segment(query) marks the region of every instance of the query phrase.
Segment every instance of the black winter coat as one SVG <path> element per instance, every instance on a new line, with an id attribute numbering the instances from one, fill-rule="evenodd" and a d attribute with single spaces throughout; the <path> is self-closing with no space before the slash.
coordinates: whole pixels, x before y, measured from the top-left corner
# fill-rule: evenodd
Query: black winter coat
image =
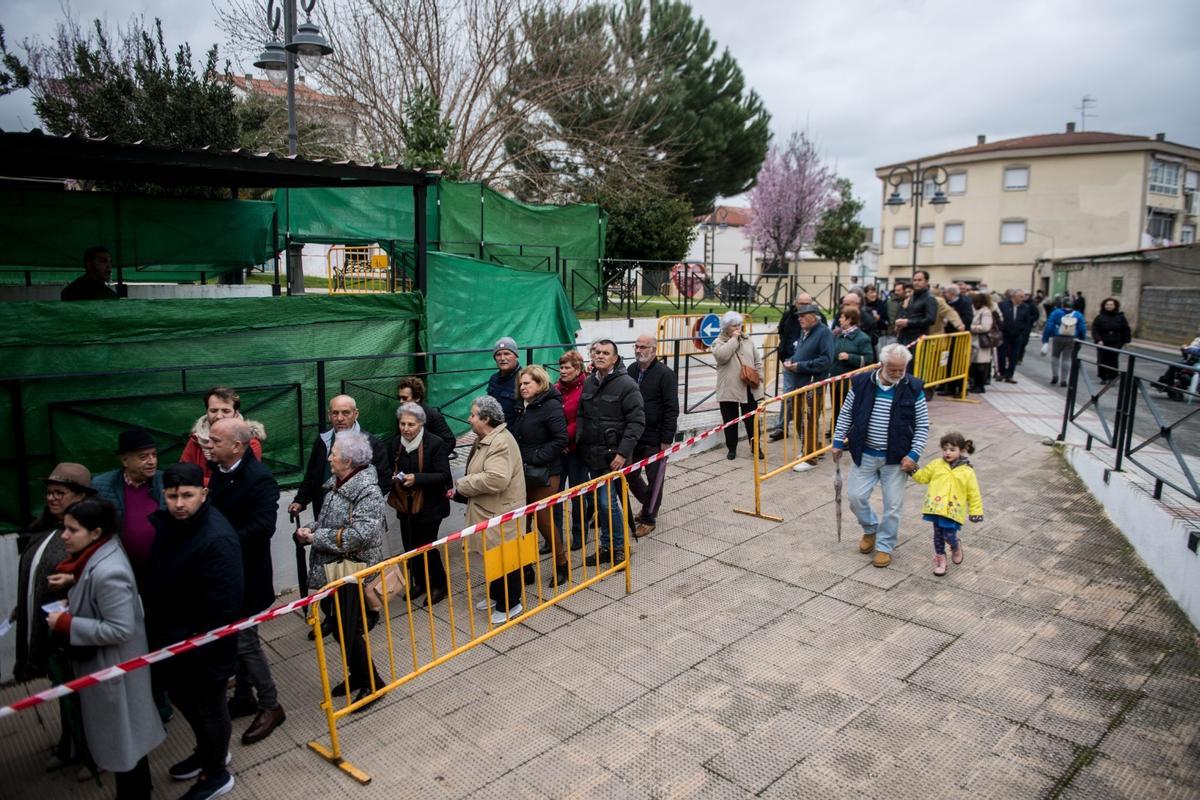
<path id="1" fill-rule="evenodd" d="M 66 591 L 55 591 L 50 588 L 46 579 L 56 572 L 55 566 L 68 555 L 61 537 L 61 529 L 55 520 L 46 513 L 32 524 L 20 537 L 28 540 L 20 552 L 17 588 L 15 660 L 13 670 L 16 680 L 26 681 L 45 676 L 52 646 L 46 615 L 41 609 L 44 604 L 66 598 Z M 33 561 L 38 549 L 42 549 L 38 563 Z M 31 614 L 29 595 L 31 584 L 33 589 Z"/>
<path id="2" fill-rule="evenodd" d="M 242 460 L 232 472 L 225 473 L 213 462 L 209 486 L 209 503 L 225 517 L 236 532 L 243 555 L 244 601 L 243 613 L 247 615 L 256 613 L 269 607 L 275 600 L 271 554 L 271 539 L 275 532 L 280 490 L 270 471 L 247 450 Z"/>
<path id="3" fill-rule="evenodd" d="M 312 445 L 304 476 L 292 501 L 305 508 L 312 503 L 314 519 L 318 517 L 326 491 L 323 484 L 329 479 L 327 473 L 329 453 L 323 436 L 317 436 Z M 391 486 L 391 474 L 389 470 L 389 449 L 387 444 L 374 435 L 360 429 L 367 437 L 372 449 L 372 464 L 377 471 L 379 485 L 382 493 L 386 496 Z M 441 426 L 445 426 L 444 417 Z M 427 426 L 429 417 L 427 409 Z"/>
<path id="4" fill-rule="evenodd" d="M 157 649 L 238 620 L 244 607 L 241 547 L 234 529 L 211 502 L 205 502 L 193 517 L 180 521 L 161 509 L 149 517 L 156 533 L 152 546 L 143 592 L 149 646 Z M 235 674 L 237 666 L 237 638 L 234 634 L 154 665 L 156 673 L 169 686 L 185 687 L 192 683 L 207 683 L 226 680 Z"/>
<path id="5" fill-rule="evenodd" d="M 901 306 L 898 312 L 897 319 L 908 319 L 908 324 L 897 332 L 898 343 L 906 345 L 917 340 L 921 336 L 930 333 L 930 329 L 936 321 L 938 310 L 937 302 L 927 289 L 921 292 L 914 292 L 908 302 L 908 308 Z"/>
<path id="6" fill-rule="evenodd" d="M 645 424 L 644 402 L 636 383 L 629 375 L 619 358 L 613 369 L 602 380 L 594 373 L 588 375 L 582 388 L 578 415 L 576 436 L 580 451 L 589 470 L 596 472 L 607 472 L 612 458 L 619 453 L 629 462 L 635 447 L 644 432 Z"/>
<path id="7" fill-rule="evenodd" d="M 1093 341 L 1108 347 L 1121 348 L 1132 341 L 1131 329 L 1123 312 L 1118 311 L 1112 312 L 1101 311 L 1093 320 L 1091 330 Z"/>
<path id="8" fill-rule="evenodd" d="M 547 466 L 551 475 L 561 474 L 562 456 L 568 444 L 567 425 L 561 395 L 552 385 L 547 391 L 539 395 L 527 406 L 520 400 L 514 418 L 507 428 L 519 445 L 523 466 Z"/>
<path id="9" fill-rule="evenodd" d="M 1024 303 L 1015 306 L 1009 298 L 1000 302 L 998 306 L 1000 317 L 1001 330 L 1004 336 L 1011 338 L 1016 338 L 1031 330 L 1037 315 L 1036 309 Z"/>
<path id="10" fill-rule="evenodd" d="M 398 434 L 389 441 L 392 476 L 401 472 L 415 475 L 413 490 L 423 492 L 422 509 L 407 516 L 415 522 L 435 522 L 446 518 L 450 512 L 450 502 L 445 493 L 454 484 L 449 462 L 449 449 L 443 439 L 431 435 L 427 427 L 424 432 L 419 450 L 409 454 L 404 448 L 402 438 Z M 394 483 L 389 487 L 388 502 L 392 502 L 392 495 L 401 492 Z M 418 459 L 418 452 L 422 453 L 422 459 Z"/>
<path id="11" fill-rule="evenodd" d="M 788 307 L 784 312 L 778 326 L 779 341 L 778 354 L 779 363 L 790 359 L 794 351 L 794 342 L 800 336 L 801 328 L 798 318 L 793 307 Z"/>
<path id="12" fill-rule="evenodd" d="M 974 310 L 972 300 L 966 295 L 960 293 L 953 303 L 948 303 L 953 310 L 958 313 L 965 330 L 970 330 L 974 315 Z M 953 326 L 947 323 L 944 333 L 953 333 L 958 331 Z"/>
<path id="13" fill-rule="evenodd" d="M 677 377 L 672 370 L 660 361 L 655 360 L 645 372 L 641 372 L 641 365 L 635 362 L 628 370 L 629 376 L 638 384 L 643 400 L 645 419 L 645 426 L 639 444 L 652 446 L 656 449 L 663 444 L 672 442 L 676 434 L 679 410 Z"/>
<path id="14" fill-rule="evenodd" d="M 448 457 L 452 458 L 455 452 L 456 438 L 439 409 L 422 402 L 418 403 L 427 416 L 424 428 L 426 433 L 441 439 L 447 446 Z"/>

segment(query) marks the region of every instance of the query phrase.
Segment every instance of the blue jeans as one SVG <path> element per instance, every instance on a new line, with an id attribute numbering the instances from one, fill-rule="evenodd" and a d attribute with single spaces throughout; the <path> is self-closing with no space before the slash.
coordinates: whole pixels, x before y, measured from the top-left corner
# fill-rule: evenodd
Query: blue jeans
<path id="1" fill-rule="evenodd" d="M 899 465 L 887 465 L 885 456 L 875 456 L 863 453 L 860 464 L 851 469 L 846 488 L 850 507 L 866 535 L 876 534 L 875 549 L 890 554 L 895 548 L 904 500 L 904 491 L 908 478 Z M 877 484 L 882 484 L 883 500 L 883 516 L 881 520 L 872 507 L 870 499 Z"/>
<path id="2" fill-rule="evenodd" d="M 799 376 L 797 373 L 781 368 L 781 384 L 780 395 L 799 388 Z M 790 421 L 791 411 L 791 402 L 784 401 L 779 404 L 780 408 L 779 412 L 776 416 L 771 431 L 782 431 L 786 423 Z"/>
<path id="3" fill-rule="evenodd" d="M 622 512 L 620 500 L 615 494 L 620 484 L 620 480 L 614 480 L 607 484 L 599 484 L 595 490 L 595 494 L 600 531 L 600 548 L 624 552 L 624 526 L 621 516 Z M 607 470 L 590 473 L 592 478 L 607 474 Z M 611 525 L 610 522 L 610 506 L 611 508 Z M 610 497 L 610 491 L 615 495 Z"/>
<path id="4" fill-rule="evenodd" d="M 570 501 L 572 506 L 571 549 L 578 549 L 582 543 L 582 533 L 585 528 L 585 520 L 591 519 L 593 504 L 590 494 Z M 579 453 L 572 452 L 563 457 L 562 462 L 563 483 L 560 488 L 564 489 L 580 485 L 588 480 L 588 471 Z M 563 530 L 564 504 L 559 504 L 553 508 L 555 530 Z"/>

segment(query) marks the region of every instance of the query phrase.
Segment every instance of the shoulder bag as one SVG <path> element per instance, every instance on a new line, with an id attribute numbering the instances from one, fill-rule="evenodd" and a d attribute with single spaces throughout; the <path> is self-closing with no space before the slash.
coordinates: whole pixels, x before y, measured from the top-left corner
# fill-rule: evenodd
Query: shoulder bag
<path id="1" fill-rule="evenodd" d="M 757 389 L 761 382 L 761 377 L 758 371 L 751 366 L 746 365 L 742 360 L 739 353 L 735 353 L 740 366 L 740 377 L 743 383 L 751 389 Z"/>

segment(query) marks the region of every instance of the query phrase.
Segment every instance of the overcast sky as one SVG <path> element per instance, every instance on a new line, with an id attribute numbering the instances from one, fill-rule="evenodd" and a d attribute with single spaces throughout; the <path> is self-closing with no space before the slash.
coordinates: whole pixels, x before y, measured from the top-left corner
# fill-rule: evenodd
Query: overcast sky
<path id="1" fill-rule="evenodd" d="M 867 202 L 864 223 L 878 227 L 881 191 L 873 167 L 974 144 L 977 133 L 991 140 L 1063 130 L 1067 121 L 1079 121 L 1078 104 L 1085 93 L 1098 100 L 1086 129 L 1145 135 L 1164 132 L 1171 141 L 1200 147 L 1200 4 L 1193 0 L 1164 0 L 1151 4 L 1129 0 L 1015 0 L 987 3 L 952 0 L 694 0 L 693 7 L 706 21 L 715 39 L 733 54 L 772 115 L 774 136 L 781 141 L 794 129 L 807 129 L 831 164 L 854 183 L 856 193 Z M 215 25 L 216 11 L 203 0 L 107 0 L 73 0 L 72 9 L 81 20 L 100 15 L 117 24 L 134 14 L 162 17 L 169 45 L 188 40 L 197 54 L 222 38 Z M 0 16 L 10 47 L 29 36 L 48 36 L 62 13 L 57 5 L 45 0 L 4 0 Z M 35 128 L 38 123 L 26 96 L 0 98 L 0 127 L 10 130 Z"/>

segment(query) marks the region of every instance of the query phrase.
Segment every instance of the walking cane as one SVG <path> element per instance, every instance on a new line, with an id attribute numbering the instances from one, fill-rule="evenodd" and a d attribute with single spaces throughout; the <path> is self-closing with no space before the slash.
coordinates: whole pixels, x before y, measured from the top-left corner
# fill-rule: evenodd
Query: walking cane
<path id="1" fill-rule="evenodd" d="M 843 481 L 840 466 L 840 459 L 835 461 L 835 473 L 834 480 L 835 502 L 836 526 L 837 541 L 841 543 L 842 537 L 842 518 L 843 514 L 842 507 L 842 495 Z"/>
<path id="2" fill-rule="evenodd" d="M 297 528 L 293 535 L 293 541 L 295 545 L 295 554 L 297 573 L 298 589 L 300 597 L 307 597 L 309 593 L 306 558 L 305 551 L 305 546 L 296 536 L 300 527 L 300 518 L 298 514 L 291 514 L 290 518 Z"/>

